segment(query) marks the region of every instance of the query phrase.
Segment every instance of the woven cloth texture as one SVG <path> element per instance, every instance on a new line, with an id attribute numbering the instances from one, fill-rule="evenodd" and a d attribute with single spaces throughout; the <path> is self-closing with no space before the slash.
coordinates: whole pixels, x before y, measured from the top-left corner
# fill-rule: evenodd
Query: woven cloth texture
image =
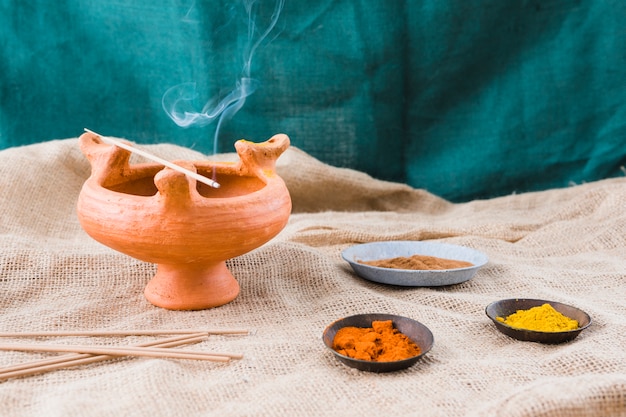
<path id="1" fill-rule="evenodd" d="M 0 403 L 2 416 L 289 416 L 298 415 L 535 416 L 626 416 L 626 306 L 624 300 L 626 284 L 626 179 L 617 178 L 560 189 L 454 204 L 426 192 L 396 183 L 379 181 L 357 171 L 332 167 L 293 147 L 278 160 L 278 171 L 290 189 L 294 210 L 287 227 L 266 245 L 226 263 L 241 284 L 241 295 L 228 305 L 201 311 L 171 311 L 153 306 L 143 297 L 143 290 L 156 268 L 96 243 L 79 226 L 74 205 L 91 168 L 73 138 L 8 149 L 0 152 L 0 310 L 0 331 L 98 330 L 180 328 L 248 328 L 252 333 L 244 336 L 214 336 L 188 349 L 242 353 L 245 358 L 224 364 L 185 360 L 138 358 L 118 359 L 0 382 Z M 429 240 L 463 245 L 483 251 L 490 260 L 470 281 L 447 288 L 401 288 L 373 283 L 357 277 L 339 255 L 352 244 L 381 240 Z M 392 313 L 414 318 L 430 328 L 436 340 L 433 349 L 412 368 L 388 374 L 366 373 L 341 365 L 321 341 L 323 329 L 335 319 L 359 313 Z M 575 340 L 560 346 L 516 341 L 498 332 L 483 311 L 494 300 L 513 297 L 543 298 L 575 305 L 590 314 L 594 323 Z M 123 338 L 51 338 L 54 343 L 100 343 L 116 345 L 144 342 L 154 338 L 134 336 Z M 153 145 L 146 148 L 168 159 L 205 159 L 201 154 L 175 145 Z M 0 367 L 50 356 L 55 354 L 0 351 Z M 23 339 L 9 338 L 5 342 L 19 342 Z"/>

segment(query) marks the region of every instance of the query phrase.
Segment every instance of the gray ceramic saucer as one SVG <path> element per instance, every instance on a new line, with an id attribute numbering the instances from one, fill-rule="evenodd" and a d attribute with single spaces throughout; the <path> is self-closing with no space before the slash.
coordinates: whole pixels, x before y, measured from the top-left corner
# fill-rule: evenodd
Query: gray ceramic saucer
<path id="1" fill-rule="evenodd" d="M 351 266 L 357 275 L 368 280 L 380 283 L 402 286 L 441 286 L 457 284 L 470 280 L 480 268 L 488 262 L 488 258 L 484 253 L 467 247 L 443 243 L 419 241 L 382 241 L 356 245 L 343 250 L 342 256 Z M 386 259 L 397 257 L 409 257 L 416 254 L 470 262 L 474 265 L 470 267 L 441 270 L 413 270 L 384 268 L 367 265 L 359 262 Z"/>

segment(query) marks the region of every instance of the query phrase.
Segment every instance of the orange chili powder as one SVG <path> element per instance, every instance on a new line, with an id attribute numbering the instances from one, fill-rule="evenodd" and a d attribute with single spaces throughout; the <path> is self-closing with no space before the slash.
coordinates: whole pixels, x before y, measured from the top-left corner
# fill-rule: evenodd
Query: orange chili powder
<path id="1" fill-rule="evenodd" d="M 392 320 L 386 321 L 373 321 L 371 328 L 346 327 L 339 329 L 334 338 L 333 343 L 333 349 L 339 353 L 352 358 L 377 362 L 384 362 L 395 361 L 409 358 L 420 354 L 420 348 L 405 335 L 393 327 Z"/>
<path id="2" fill-rule="evenodd" d="M 473 266 L 472 263 L 465 261 L 448 259 L 431 256 L 421 255 L 416 254 L 409 257 L 398 257 L 386 259 L 370 261 L 359 261 L 359 263 L 378 267 L 398 269 L 423 270 L 437 270 L 463 268 Z"/>

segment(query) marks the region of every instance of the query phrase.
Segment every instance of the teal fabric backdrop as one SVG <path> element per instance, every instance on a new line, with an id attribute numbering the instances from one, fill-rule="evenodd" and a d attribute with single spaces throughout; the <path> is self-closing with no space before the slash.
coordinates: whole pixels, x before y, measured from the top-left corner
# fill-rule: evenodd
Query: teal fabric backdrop
<path id="1" fill-rule="evenodd" d="M 84 126 L 102 134 L 124 137 L 140 143 L 171 142 L 212 154 L 217 123 L 181 128 L 164 111 L 161 100 L 169 89 L 190 82 L 197 86 L 196 110 L 213 97 L 219 101 L 235 88 L 243 75 L 255 79 L 256 90 L 248 97 L 239 111 L 219 128 L 218 152 L 231 152 L 237 138 L 261 141 L 280 131 L 289 134 L 293 144 L 327 163 L 361 170 L 381 179 L 403 181 L 456 202 L 554 187 L 622 175 L 626 159 L 626 3 L 618 0 L 593 1 L 557 0 L 544 1 L 458 0 L 324 0 L 313 2 L 286 0 L 273 30 L 255 51 L 247 74 L 244 68 L 249 34 L 257 41 L 271 20 L 275 1 L 259 0 L 252 4 L 256 24 L 251 32 L 245 5 L 251 2 L 236 1 L 176 0 L 166 1 L 0 0 L 0 148 L 80 135 Z"/>

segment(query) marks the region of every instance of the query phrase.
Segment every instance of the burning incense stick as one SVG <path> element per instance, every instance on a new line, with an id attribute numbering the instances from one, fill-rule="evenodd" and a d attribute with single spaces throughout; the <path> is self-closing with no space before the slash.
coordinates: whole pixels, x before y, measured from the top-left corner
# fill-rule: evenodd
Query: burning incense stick
<path id="1" fill-rule="evenodd" d="M 185 168 L 142 150 L 112 138 L 104 136 L 85 128 L 84 130 L 89 133 L 96 135 L 104 142 L 121 148 L 144 157 L 148 159 L 161 164 L 167 167 L 182 173 L 200 182 L 215 188 L 219 188 L 220 184 L 208 178 L 198 174 Z"/>

